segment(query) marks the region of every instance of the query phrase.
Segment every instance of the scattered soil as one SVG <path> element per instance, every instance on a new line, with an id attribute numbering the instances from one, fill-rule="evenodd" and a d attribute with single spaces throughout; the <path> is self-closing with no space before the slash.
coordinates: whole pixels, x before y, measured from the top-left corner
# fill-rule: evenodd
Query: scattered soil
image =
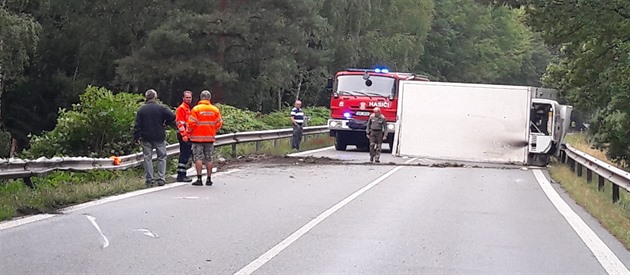
<path id="1" fill-rule="evenodd" d="M 446 162 L 442 163 L 438 163 L 427 165 L 430 167 L 437 167 L 441 168 L 452 167 L 464 167 L 464 165 L 462 164 Z"/>
<path id="2" fill-rule="evenodd" d="M 426 164 L 418 163 L 408 164 L 391 162 L 373 163 L 367 161 L 363 162 L 348 162 L 343 160 L 335 159 L 328 157 L 314 157 L 310 156 L 300 157 L 278 156 L 268 155 L 251 155 L 249 156 L 241 156 L 231 159 L 215 159 L 215 166 L 221 171 L 225 171 L 230 169 L 239 168 L 249 164 L 256 164 L 260 167 L 273 167 L 291 165 L 359 165 L 364 166 L 368 165 L 381 166 L 409 166 L 422 167 L 445 168 L 482 168 L 505 169 L 518 169 L 522 168 L 521 166 L 501 165 L 491 165 L 467 164 L 452 162 L 445 162 Z"/>
<path id="3" fill-rule="evenodd" d="M 268 155 L 252 155 L 248 156 L 240 156 L 236 158 L 227 160 L 215 160 L 215 166 L 217 166 L 219 170 L 226 170 L 241 167 L 245 164 L 254 163 L 264 163 L 266 167 L 270 167 L 289 164 L 295 164 L 297 163 L 307 165 L 320 165 L 343 164 L 343 161 L 326 157 L 312 157 L 310 156 L 304 157 L 274 156 Z"/>

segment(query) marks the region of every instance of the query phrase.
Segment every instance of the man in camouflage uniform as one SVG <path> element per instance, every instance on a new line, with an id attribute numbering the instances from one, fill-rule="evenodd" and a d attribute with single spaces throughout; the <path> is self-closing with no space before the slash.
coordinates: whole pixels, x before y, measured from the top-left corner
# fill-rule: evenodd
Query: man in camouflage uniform
<path id="1" fill-rule="evenodd" d="M 387 125 L 385 117 L 380 113 L 380 108 L 376 107 L 373 111 L 368 120 L 366 131 L 370 144 L 369 146 L 370 150 L 370 162 L 375 161 L 376 163 L 380 163 L 380 159 L 381 147 L 383 140 L 385 140 L 387 136 Z"/>

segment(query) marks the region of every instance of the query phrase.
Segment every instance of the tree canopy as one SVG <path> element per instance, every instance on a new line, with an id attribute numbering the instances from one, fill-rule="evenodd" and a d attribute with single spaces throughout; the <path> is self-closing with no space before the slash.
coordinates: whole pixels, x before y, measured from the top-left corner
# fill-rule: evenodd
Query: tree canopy
<path id="1" fill-rule="evenodd" d="M 183 90 L 212 90 L 214 101 L 261 113 L 267 113 L 285 108 L 298 98 L 307 106 L 326 106 L 328 95 L 324 90 L 326 79 L 343 68 L 386 66 L 395 71 L 407 71 L 429 75 L 433 80 L 528 85 L 537 85 L 552 56 L 539 35 L 531 31 L 523 22 L 530 12 L 483 1 L 465 0 L 251 0 L 202 0 L 180 1 L 160 0 L 52 1 L 0 0 L 0 89 L 3 125 L 23 146 L 27 146 L 29 134 L 40 134 L 55 127 L 60 108 L 65 109 L 79 102 L 79 97 L 89 85 L 139 94 L 149 88 L 156 89 L 165 103 L 172 106 L 178 104 Z"/>

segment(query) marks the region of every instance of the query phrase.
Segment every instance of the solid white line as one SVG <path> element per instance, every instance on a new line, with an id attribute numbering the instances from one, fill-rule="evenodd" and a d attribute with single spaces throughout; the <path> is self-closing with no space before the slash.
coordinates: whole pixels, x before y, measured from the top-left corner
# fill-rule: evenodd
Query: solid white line
<path id="1" fill-rule="evenodd" d="M 133 197 L 150 193 L 172 188 L 187 185 L 191 183 L 175 182 L 177 183 L 169 184 L 159 187 L 154 187 L 135 191 L 128 193 L 122 194 L 88 202 L 81 204 L 64 208 L 58 211 L 63 214 L 65 214 L 103 204 Z M 53 214 L 40 214 L 11 221 L 0 223 L 0 231 L 35 222 L 58 216 Z M 212 175 L 215 176 L 227 175 L 241 170 L 239 169 L 233 169 L 224 172 L 223 171 Z"/>
<path id="2" fill-rule="evenodd" d="M 573 210 L 569 206 L 553 188 L 541 170 L 533 170 L 534 175 L 541 187 L 549 199 L 563 216 L 587 246 L 593 253 L 599 262 L 608 274 L 630 274 L 630 272 L 611 250 Z"/>
<path id="3" fill-rule="evenodd" d="M 322 213 L 282 241 L 246 266 L 234 274 L 241 275 L 250 275 L 273 258 L 321 222 L 333 214 L 347 204 L 359 196 L 375 186 L 402 168 L 402 166 L 398 166 L 378 178 L 330 208 Z"/>
<path id="4" fill-rule="evenodd" d="M 333 146 L 329 146 L 331 147 L 328 147 L 317 149 L 301 152 L 294 153 L 288 154 L 287 155 L 287 156 L 292 157 L 302 156 L 319 152 L 329 150 L 335 147 Z"/>
<path id="5" fill-rule="evenodd" d="M 104 248 L 108 247 L 110 243 L 109 242 L 108 238 L 104 235 L 102 231 L 96 222 L 96 218 L 92 216 L 88 215 L 85 215 L 86 217 L 97 230 L 103 239 L 104 241 L 103 248 Z"/>
<path id="6" fill-rule="evenodd" d="M 127 193 L 109 197 L 85 203 L 74 206 L 68 207 L 59 211 L 65 214 L 72 212 L 107 203 L 121 200 L 137 196 L 159 191 L 169 189 L 186 185 L 190 185 L 190 183 L 180 182 L 169 184 L 162 186 L 143 189 Z M 235 170 L 230 170 L 220 173 L 222 175 L 230 174 L 239 171 L 239 169 L 233 169 Z M 219 174 L 217 172 L 217 177 Z"/>
<path id="7" fill-rule="evenodd" d="M 55 216 L 57 216 L 53 214 L 38 214 L 40 215 L 36 215 L 5 222 L 1 223 L 0 224 L 0 231 L 11 228 L 38 221 L 44 220 Z"/>

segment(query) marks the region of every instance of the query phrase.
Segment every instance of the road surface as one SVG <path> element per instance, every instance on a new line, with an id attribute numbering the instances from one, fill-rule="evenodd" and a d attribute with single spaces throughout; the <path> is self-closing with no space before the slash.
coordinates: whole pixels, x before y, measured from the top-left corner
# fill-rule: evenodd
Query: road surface
<path id="1" fill-rule="evenodd" d="M 0 224 L 0 274 L 136 273 L 145 274 L 323 274 L 369 273 L 373 274 L 464 273 L 627 274 L 630 263 L 630 253 L 560 190 L 546 180 L 544 170 L 513 167 L 442 167 L 410 166 L 427 160 L 403 159 L 384 154 L 381 165 L 362 164 L 368 157 L 366 152 L 342 152 L 326 149 L 297 155 L 295 161 L 245 163 L 239 169 L 216 174 L 213 187 L 174 184 L 140 191 L 67 209 L 56 215 L 39 215 L 26 220 Z M 300 162 L 299 158 L 311 155 L 343 159 L 349 164 Z"/>

